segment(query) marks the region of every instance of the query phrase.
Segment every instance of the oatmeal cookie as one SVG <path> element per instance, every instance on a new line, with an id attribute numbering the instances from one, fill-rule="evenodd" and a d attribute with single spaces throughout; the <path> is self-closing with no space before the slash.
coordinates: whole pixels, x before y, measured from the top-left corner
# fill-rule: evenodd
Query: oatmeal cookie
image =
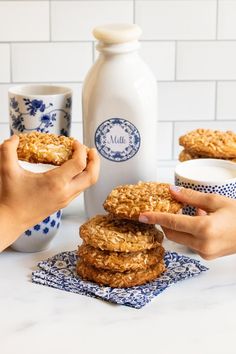
<path id="1" fill-rule="evenodd" d="M 105 201 L 103 205 L 104 209 L 116 217 L 128 219 L 138 220 L 140 213 L 147 212 L 161 212 L 176 213 L 182 208 L 182 204 L 174 200 L 170 193 L 169 188 L 169 184 L 164 183 L 146 182 L 139 182 L 138 184 L 130 185 L 123 185 L 119 186 L 112 190 Z"/>
<path id="2" fill-rule="evenodd" d="M 123 272 L 110 272 L 112 271 L 98 269 L 92 266 L 87 264 L 81 260 L 78 260 L 77 265 L 77 273 L 82 279 L 92 281 L 101 285 L 106 285 L 112 287 L 117 287 L 124 288 L 131 287 L 144 284 L 153 280 L 159 277 L 165 270 L 164 260 L 159 263 L 144 270 L 131 271 Z"/>
<path id="3" fill-rule="evenodd" d="M 19 134 L 19 145 L 17 151 L 18 156 L 19 160 L 22 160 L 35 163 L 43 163 L 56 165 L 60 165 L 72 157 L 73 149 L 72 147 L 74 139 L 68 137 L 51 134 L 36 132 L 30 132 L 32 133 Z"/>
<path id="4" fill-rule="evenodd" d="M 195 159 L 206 158 L 212 158 L 208 156 L 206 156 L 198 155 L 190 152 L 186 150 L 182 150 L 179 155 L 179 161 L 182 162 L 189 160 Z M 231 158 L 233 159 L 223 159 L 225 160 L 233 162 L 236 162 L 236 158 Z"/>
<path id="5" fill-rule="evenodd" d="M 182 162 L 194 159 L 203 158 L 203 157 L 197 154 L 192 153 L 184 149 L 184 150 L 181 151 L 179 155 L 179 161 Z"/>
<path id="6" fill-rule="evenodd" d="M 188 133 L 184 135 L 179 138 L 179 144 L 183 146 L 188 152 L 202 156 L 205 156 L 215 158 L 229 159 L 236 158 L 236 135 L 231 131 L 226 131 L 226 132 L 214 130 L 206 129 L 198 129 Z"/>
<path id="7" fill-rule="evenodd" d="M 78 254 L 82 261 L 97 268 L 118 272 L 133 271 L 142 269 L 146 269 L 158 263 L 164 256 L 164 248 L 161 246 L 154 248 L 150 250 L 146 250 L 138 252 L 131 252 L 129 253 L 121 252 L 103 251 L 98 249 L 84 243 L 79 247 Z"/>
<path id="8" fill-rule="evenodd" d="M 119 252 L 137 252 L 158 247 L 163 239 L 163 233 L 154 226 L 133 221 L 129 221 L 121 219 L 116 219 L 109 215 L 97 215 L 85 223 L 80 228 L 80 236 L 85 242 L 91 246 L 105 250 Z"/>

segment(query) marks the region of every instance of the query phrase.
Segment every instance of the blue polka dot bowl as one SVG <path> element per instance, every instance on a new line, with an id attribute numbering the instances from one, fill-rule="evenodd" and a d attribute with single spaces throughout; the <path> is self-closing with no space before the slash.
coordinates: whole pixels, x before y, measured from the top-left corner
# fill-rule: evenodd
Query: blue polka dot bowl
<path id="1" fill-rule="evenodd" d="M 61 218 L 61 209 L 55 213 L 51 215 L 46 218 L 41 222 L 35 225 L 31 228 L 27 230 L 12 244 L 11 248 L 17 251 L 22 252 L 37 252 L 42 251 L 48 248 L 51 242 L 56 235 L 60 226 Z"/>
<path id="2" fill-rule="evenodd" d="M 211 193 L 223 195 L 230 198 L 236 199 L 236 163 L 225 160 L 215 159 L 195 159 L 179 163 L 176 167 L 175 172 L 175 185 L 180 186 L 185 188 L 189 188 L 205 193 Z M 196 208 L 190 205 L 186 205 L 183 209 L 183 214 L 192 215 L 196 215 Z"/>
<path id="3" fill-rule="evenodd" d="M 50 245 L 53 239 L 56 235 L 60 227 L 62 213 L 60 209 L 53 214 L 47 217 L 39 223 L 30 228 L 23 233 L 11 246 L 11 248 L 17 251 L 22 252 L 38 252 L 47 249 Z M 55 166 L 43 164 L 34 164 L 26 162 L 19 161 L 20 165 L 25 169 L 35 173 L 45 172 L 55 168 Z"/>

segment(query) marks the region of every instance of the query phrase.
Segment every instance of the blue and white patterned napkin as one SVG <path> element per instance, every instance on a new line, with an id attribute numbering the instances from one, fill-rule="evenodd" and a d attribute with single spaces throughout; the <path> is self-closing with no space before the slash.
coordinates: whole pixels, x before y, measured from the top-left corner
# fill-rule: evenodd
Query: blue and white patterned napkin
<path id="1" fill-rule="evenodd" d="M 125 289 L 119 288 L 112 288 L 105 286 L 100 286 L 92 282 L 82 280 L 76 273 L 76 264 L 77 258 L 76 251 L 69 252 L 63 252 L 58 254 L 53 257 L 39 263 L 37 268 L 40 268 L 32 273 L 32 282 L 43 285 L 79 294 L 102 299 L 114 303 L 129 306 L 138 309 L 144 306 L 168 287 L 177 282 L 197 275 L 209 269 L 202 265 L 196 260 L 183 255 L 180 255 L 174 252 L 166 252 L 164 259 L 167 269 L 167 271 L 160 277 L 156 280 L 141 286 L 137 286 Z"/>

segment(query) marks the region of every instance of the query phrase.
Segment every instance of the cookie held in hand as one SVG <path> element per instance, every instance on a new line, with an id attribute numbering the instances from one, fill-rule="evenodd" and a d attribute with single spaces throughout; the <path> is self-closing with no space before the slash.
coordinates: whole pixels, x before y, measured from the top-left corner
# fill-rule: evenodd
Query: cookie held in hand
<path id="1" fill-rule="evenodd" d="M 103 205 L 105 210 L 110 213 L 115 217 L 127 219 L 138 220 L 140 213 L 149 212 L 161 212 L 176 213 L 182 208 L 182 204 L 173 199 L 170 193 L 169 187 L 170 185 L 166 183 L 146 182 L 139 182 L 138 184 L 128 185 L 123 185 L 119 186 L 112 190 L 105 201 Z"/>
<path id="2" fill-rule="evenodd" d="M 36 132 L 30 132 L 32 133 L 19 134 L 19 143 L 17 151 L 18 156 L 19 160 L 35 163 L 42 163 L 56 165 L 60 165 L 72 157 L 73 149 L 73 145 L 74 139 L 69 137 L 54 135 L 56 134 L 51 134 Z"/>

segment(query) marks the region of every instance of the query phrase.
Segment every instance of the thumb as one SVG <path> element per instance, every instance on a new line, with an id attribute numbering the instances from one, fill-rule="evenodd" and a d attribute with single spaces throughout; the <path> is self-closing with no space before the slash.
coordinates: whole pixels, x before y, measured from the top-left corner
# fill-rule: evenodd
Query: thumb
<path id="1" fill-rule="evenodd" d="M 184 204 L 189 204 L 196 207 L 206 211 L 214 211 L 222 207 L 222 205 L 226 202 L 227 198 L 217 194 L 215 194 L 199 192 L 189 188 L 185 188 L 172 185 L 174 186 L 170 186 L 170 191 L 173 197 Z"/>
<path id="2" fill-rule="evenodd" d="M 19 143 L 19 139 L 18 136 L 14 135 L 8 139 L 4 141 L 1 145 L 0 149 L 1 163 L 1 168 L 5 168 L 4 169 L 9 171 L 16 168 L 16 166 L 19 167 L 17 153 L 17 148 Z"/>

